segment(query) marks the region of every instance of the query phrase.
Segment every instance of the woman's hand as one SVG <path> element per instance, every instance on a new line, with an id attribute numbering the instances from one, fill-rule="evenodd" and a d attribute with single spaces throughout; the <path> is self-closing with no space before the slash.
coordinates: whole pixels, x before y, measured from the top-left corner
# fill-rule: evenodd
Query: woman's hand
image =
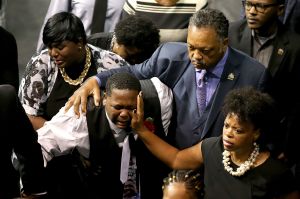
<path id="1" fill-rule="evenodd" d="M 69 99 L 65 106 L 65 112 L 67 112 L 73 105 L 75 114 L 79 117 L 80 115 L 79 108 L 81 104 L 81 109 L 83 113 L 86 113 L 87 100 L 88 96 L 92 95 L 93 96 L 95 105 L 98 106 L 100 105 L 101 96 L 100 95 L 100 89 L 97 81 L 95 77 L 90 77 L 85 81 L 81 87 L 77 89 L 74 93 Z"/>
<path id="2" fill-rule="evenodd" d="M 135 132 L 139 134 L 140 133 L 146 130 L 148 130 L 147 129 L 144 124 L 144 106 L 142 96 L 142 90 L 137 97 L 137 109 L 134 110 L 131 114 L 132 119 L 131 120 L 131 127 Z"/>

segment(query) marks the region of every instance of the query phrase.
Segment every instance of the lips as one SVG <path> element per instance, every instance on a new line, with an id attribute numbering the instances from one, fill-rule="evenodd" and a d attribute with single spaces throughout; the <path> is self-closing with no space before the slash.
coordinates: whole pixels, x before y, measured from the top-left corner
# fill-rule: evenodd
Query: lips
<path id="1" fill-rule="evenodd" d="M 255 24 L 259 21 L 257 19 L 253 18 L 248 18 L 247 21 L 249 24 Z"/>
<path id="2" fill-rule="evenodd" d="M 55 64 L 59 66 L 63 64 L 63 61 L 59 60 L 55 60 Z"/>
<path id="3" fill-rule="evenodd" d="M 233 145 L 233 143 L 232 143 L 227 140 L 223 139 L 223 144 L 225 148 L 231 148 Z"/>
<path id="4" fill-rule="evenodd" d="M 116 124 L 118 127 L 123 129 L 128 127 L 128 121 L 118 121 Z"/>

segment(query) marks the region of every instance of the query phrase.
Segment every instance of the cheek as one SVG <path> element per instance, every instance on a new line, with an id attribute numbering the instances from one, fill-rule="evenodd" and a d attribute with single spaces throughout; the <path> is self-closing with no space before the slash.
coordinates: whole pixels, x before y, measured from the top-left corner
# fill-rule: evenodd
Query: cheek
<path id="1" fill-rule="evenodd" d="M 113 110 L 115 109 L 109 108 L 106 107 L 106 110 L 107 114 L 111 121 L 115 121 L 117 119 L 118 115 L 117 111 Z"/>

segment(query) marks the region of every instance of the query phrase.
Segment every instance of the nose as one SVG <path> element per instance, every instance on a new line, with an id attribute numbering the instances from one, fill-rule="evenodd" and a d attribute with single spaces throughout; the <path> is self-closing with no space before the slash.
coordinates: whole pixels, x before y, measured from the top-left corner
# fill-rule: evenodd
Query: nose
<path id="1" fill-rule="evenodd" d="M 229 138 L 232 138 L 233 136 L 232 129 L 231 128 L 227 128 L 225 129 L 224 127 L 223 131 L 224 135 Z"/>
<path id="2" fill-rule="evenodd" d="M 197 60 L 202 60 L 203 59 L 203 55 L 202 54 L 199 50 L 195 50 L 194 55 L 193 53 L 193 58 Z"/>
<path id="3" fill-rule="evenodd" d="M 53 48 L 48 48 L 49 55 L 52 57 L 57 57 L 58 56 L 58 52 L 57 49 Z"/>
<path id="4" fill-rule="evenodd" d="M 130 113 L 128 112 L 131 112 L 127 109 L 122 109 L 120 113 L 120 117 L 124 118 L 122 119 L 126 119 L 130 118 Z"/>

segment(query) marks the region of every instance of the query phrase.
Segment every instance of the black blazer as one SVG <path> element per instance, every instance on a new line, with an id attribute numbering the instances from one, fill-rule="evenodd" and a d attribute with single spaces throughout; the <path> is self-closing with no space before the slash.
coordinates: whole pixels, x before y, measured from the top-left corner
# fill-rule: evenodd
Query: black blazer
<path id="1" fill-rule="evenodd" d="M 20 196 L 20 189 L 19 184 L 21 176 L 24 190 L 27 193 L 40 193 L 45 191 L 44 182 L 44 175 L 43 158 L 40 146 L 37 141 L 37 134 L 34 130 L 23 108 L 19 101 L 14 88 L 10 85 L 0 85 L 0 124 L 1 128 L 0 138 L 1 142 L 0 149 L 1 162 L 0 167 L 0 198 L 7 199 Z M 14 169 L 11 159 L 12 151 L 13 149 L 18 159 L 19 172 Z"/>
<path id="2" fill-rule="evenodd" d="M 120 181 L 121 151 L 116 142 L 108 122 L 105 112 L 104 107 L 95 107 L 93 101 L 90 97 L 88 105 L 87 120 L 90 143 L 90 155 L 89 159 L 90 165 L 87 176 L 88 186 L 88 192 L 92 194 L 90 198 L 111 198 L 115 199 L 122 198 L 123 186 Z M 163 178 L 166 177 L 170 169 L 150 153 L 143 143 L 138 139 L 133 147 L 131 144 L 131 150 L 136 154 L 137 166 L 140 182 L 140 189 L 141 199 L 145 199 L 162 198 L 162 188 Z M 156 129 L 155 133 L 162 138 L 165 137 L 161 119 L 160 104 L 156 90 L 151 81 L 152 80 L 143 80 L 141 83 L 143 94 L 145 110 L 144 118 L 151 117 L 154 119 L 154 124 Z"/>

